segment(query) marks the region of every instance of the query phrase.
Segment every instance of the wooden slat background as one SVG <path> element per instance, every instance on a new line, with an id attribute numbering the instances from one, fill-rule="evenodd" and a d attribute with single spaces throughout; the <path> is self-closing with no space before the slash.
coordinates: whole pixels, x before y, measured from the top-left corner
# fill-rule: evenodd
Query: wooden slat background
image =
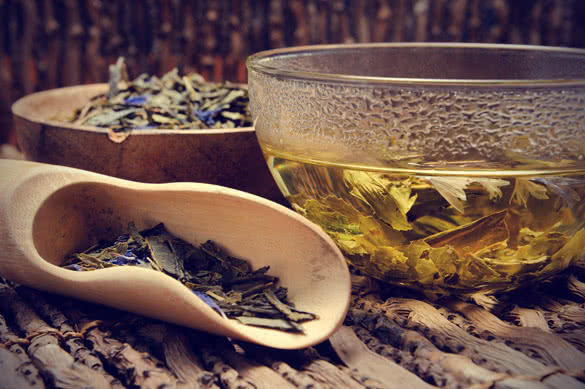
<path id="1" fill-rule="evenodd" d="M 245 58 L 251 53 L 270 48 L 308 44 L 350 42 L 413 41 L 448 41 L 516 43 L 577 47 L 585 47 L 585 1 L 579 0 L 256 0 L 0 0 L 0 143 L 15 142 L 11 125 L 10 105 L 18 98 L 33 92 L 62 86 L 107 81 L 107 66 L 121 55 L 127 57 L 131 77 L 143 72 L 159 75 L 176 66 L 183 72 L 197 71 L 210 80 L 246 81 Z"/>

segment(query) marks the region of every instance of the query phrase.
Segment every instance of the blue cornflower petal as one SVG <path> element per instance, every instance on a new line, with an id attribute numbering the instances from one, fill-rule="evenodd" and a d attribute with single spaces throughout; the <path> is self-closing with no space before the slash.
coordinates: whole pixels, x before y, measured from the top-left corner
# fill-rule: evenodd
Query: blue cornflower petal
<path id="1" fill-rule="evenodd" d="M 118 256 L 108 261 L 106 261 L 115 265 L 124 265 L 135 264 L 137 263 L 137 259 L 136 257 L 132 257 L 121 255 Z"/>
<path id="2" fill-rule="evenodd" d="M 157 128 L 157 126 L 151 125 L 147 125 L 143 126 L 139 126 L 133 127 L 133 129 L 142 130 L 146 129 L 150 129 Z"/>
<path id="3" fill-rule="evenodd" d="M 137 258 L 136 257 L 136 256 L 133 252 L 132 250 L 127 250 L 127 251 L 124 255 L 124 256 L 129 257 Z"/>
<path id="4" fill-rule="evenodd" d="M 149 100 L 151 96 L 147 94 L 146 95 L 142 95 L 130 97 L 127 98 L 123 101 L 127 104 L 136 105 L 144 105 Z"/>
<path id="5" fill-rule="evenodd" d="M 214 310 L 219 313 L 222 317 L 227 318 L 227 317 L 216 302 L 209 296 L 205 293 L 203 293 L 198 291 L 194 291 L 192 292 L 196 295 L 204 302 Z"/>
<path id="6" fill-rule="evenodd" d="M 213 125 L 216 121 L 213 119 L 213 115 L 214 116 L 222 110 L 219 108 L 215 110 L 201 111 L 202 110 L 195 111 L 196 116 L 202 121 L 209 125 Z"/>
<path id="7" fill-rule="evenodd" d="M 82 267 L 78 264 L 72 264 L 67 267 L 71 270 L 78 271 L 82 271 Z"/>

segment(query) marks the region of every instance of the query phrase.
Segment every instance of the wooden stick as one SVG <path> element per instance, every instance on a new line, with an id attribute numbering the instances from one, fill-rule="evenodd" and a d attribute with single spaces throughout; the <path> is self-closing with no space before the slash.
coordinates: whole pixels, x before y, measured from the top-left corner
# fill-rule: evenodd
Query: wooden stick
<path id="1" fill-rule="evenodd" d="M 21 344 L 25 344 L 29 341 L 20 338 L 9 328 L 4 317 L 0 313 L 0 387 L 7 388 L 20 388 L 43 389 L 45 386 L 38 370 L 32 362 Z"/>
<path id="2" fill-rule="evenodd" d="M 377 11 L 375 24 L 373 32 L 372 40 L 375 42 L 382 42 L 386 39 L 386 35 L 389 28 L 389 24 L 393 17 L 393 13 L 388 0 L 380 0 L 380 5 Z"/>
<path id="3" fill-rule="evenodd" d="M 165 360 L 171 371 L 179 378 L 178 387 L 193 387 L 194 382 L 202 388 L 209 389 L 219 389 L 214 374 L 204 369 L 202 363 L 193 346 L 187 334 L 185 329 L 177 326 L 170 327 L 167 325 L 163 343 Z"/>
<path id="4" fill-rule="evenodd" d="M 425 326 L 431 331 L 435 337 L 440 337 L 453 345 L 450 345 L 461 354 L 474 358 L 482 358 L 490 361 L 497 367 L 498 371 L 506 372 L 516 375 L 533 375 L 545 372 L 546 366 L 520 352 L 513 349 L 502 343 L 489 342 L 482 339 L 478 339 L 465 332 L 447 320 L 433 307 L 425 302 L 407 299 L 389 299 L 385 305 L 385 311 L 391 317 L 396 314 L 407 315 L 409 320 L 404 324 L 409 325 L 417 324 Z M 556 374 L 547 378 L 546 383 L 558 387 L 585 387 L 573 378 L 562 374 Z"/>
<path id="5" fill-rule="evenodd" d="M 355 11 L 354 17 L 356 21 L 356 31 L 357 41 L 362 43 L 370 41 L 370 23 L 366 11 L 367 0 L 358 0 L 354 2 L 355 4 Z"/>
<path id="6" fill-rule="evenodd" d="M 60 333 L 42 320 L 23 300 L 14 290 L 6 290 L 0 297 L 2 304 L 10 309 L 20 330 L 24 332 L 30 340 L 30 344 L 27 348 L 27 353 L 45 377 L 56 387 L 67 388 L 91 387 L 98 388 L 110 388 L 109 384 L 104 376 L 81 363 L 75 361 L 71 355 L 60 347 Z"/>
<path id="7" fill-rule="evenodd" d="M 88 349 L 85 345 L 82 336 L 78 333 L 69 320 L 62 311 L 48 301 L 47 295 L 29 288 L 21 287 L 18 293 L 25 298 L 27 303 L 31 305 L 40 315 L 49 320 L 51 325 L 58 330 L 63 337 L 68 350 L 75 360 L 81 362 L 88 367 L 104 376 L 112 388 L 124 388 L 120 381 L 106 372 L 102 362 L 96 354 Z"/>
<path id="8" fill-rule="evenodd" d="M 427 37 L 428 24 L 429 16 L 430 0 L 416 0 L 414 7 L 415 31 L 414 40 L 421 42 L 426 41 Z"/>
<path id="9" fill-rule="evenodd" d="M 550 363 L 555 363 L 563 369 L 570 370 L 582 368 L 585 366 L 585 354 L 581 353 L 568 343 L 561 338 L 555 335 L 536 328 L 525 327 L 521 328 L 510 325 L 502 321 L 486 310 L 468 303 L 458 300 L 453 300 L 448 303 L 449 307 L 464 314 L 468 319 L 497 336 L 516 344 L 537 352 Z"/>
<path id="10" fill-rule="evenodd" d="M 357 370 L 365 376 L 374 377 L 387 385 L 393 385 L 388 387 L 420 389 L 429 389 L 433 387 L 426 383 L 414 374 L 391 361 L 369 350 L 367 346 L 362 343 L 350 327 L 344 326 L 331 336 L 329 340 L 332 346 L 342 361 L 349 367 Z"/>
<path id="11" fill-rule="evenodd" d="M 293 45 L 305 45 L 309 44 L 309 30 L 307 18 L 304 4 L 302 0 L 293 0 L 289 2 L 289 8 L 293 14 L 294 20 L 296 27 L 293 34 Z"/>
<path id="12" fill-rule="evenodd" d="M 84 62 L 88 70 L 87 74 L 84 75 L 85 82 L 94 83 L 102 82 L 106 80 L 107 76 L 104 72 L 106 65 L 105 60 L 101 54 L 100 46 L 102 35 L 101 24 L 100 20 L 102 9 L 102 4 L 100 0 L 89 0 L 87 6 L 88 16 L 91 24 L 88 28 L 88 37 L 85 50 L 86 54 L 86 58 Z"/>

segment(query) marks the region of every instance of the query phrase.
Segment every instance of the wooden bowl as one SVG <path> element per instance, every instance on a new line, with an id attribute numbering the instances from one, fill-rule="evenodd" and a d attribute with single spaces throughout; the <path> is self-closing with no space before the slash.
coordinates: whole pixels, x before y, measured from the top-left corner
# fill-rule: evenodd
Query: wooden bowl
<path id="1" fill-rule="evenodd" d="M 229 129 L 195 130 L 134 130 L 121 144 L 109 140 L 107 129 L 92 126 L 78 125 L 67 122 L 75 109 L 82 106 L 93 97 L 108 90 L 108 84 L 91 84 L 55 89 L 31 94 L 16 101 L 12 107 L 14 122 L 18 143 L 28 160 L 78 168 L 129 180 L 150 183 L 177 182 L 201 182 L 225 186 L 256 194 L 269 199 L 281 202 L 285 202 L 269 171 L 252 127 Z"/>

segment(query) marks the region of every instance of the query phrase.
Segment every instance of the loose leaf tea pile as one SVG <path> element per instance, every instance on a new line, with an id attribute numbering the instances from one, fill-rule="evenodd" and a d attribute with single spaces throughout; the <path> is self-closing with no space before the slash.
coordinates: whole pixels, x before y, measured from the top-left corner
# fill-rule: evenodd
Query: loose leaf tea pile
<path id="1" fill-rule="evenodd" d="M 246 127 L 252 125 L 247 88 L 229 83 L 214 83 L 205 81 L 199 74 L 193 73 L 181 76 L 176 68 L 166 74 L 160 79 L 153 75 L 143 74 L 130 82 L 123 58 L 119 58 L 116 64 L 110 66 L 109 92 L 95 97 L 84 106 L 75 111 L 73 123 L 108 128 L 115 133 L 126 132 L 132 129 L 204 129 Z"/>
<path id="2" fill-rule="evenodd" d="M 133 223 L 129 223 L 129 234 L 120 236 L 114 241 L 100 243 L 67 259 L 62 266 L 71 270 L 86 271 L 118 266 L 135 266 L 160 271 L 180 281 L 222 316 L 235 319 L 244 324 L 277 329 L 292 332 L 303 332 L 300 323 L 315 319 L 317 315 L 298 310 L 287 299 L 287 289 L 277 285 L 278 278 L 267 274 L 268 266 L 253 270 L 247 261 L 227 255 L 213 241 L 208 241 L 196 247 L 185 241 L 172 235 L 160 224 L 151 229 L 139 233 Z"/>
<path id="3" fill-rule="evenodd" d="M 362 171 L 317 165 L 276 157 L 272 163 L 269 156 L 269 165 L 289 193 L 288 198 L 295 210 L 321 226 L 336 242 L 352 265 L 367 274 L 386 281 L 419 289 L 431 297 L 454 293 L 465 295 L 509 290 L 546 277 L 564 269 L 585 255 L 585 179 L 583 175 L 515 177 L 507 175 L 496 177 L 436 176 Z"/>

